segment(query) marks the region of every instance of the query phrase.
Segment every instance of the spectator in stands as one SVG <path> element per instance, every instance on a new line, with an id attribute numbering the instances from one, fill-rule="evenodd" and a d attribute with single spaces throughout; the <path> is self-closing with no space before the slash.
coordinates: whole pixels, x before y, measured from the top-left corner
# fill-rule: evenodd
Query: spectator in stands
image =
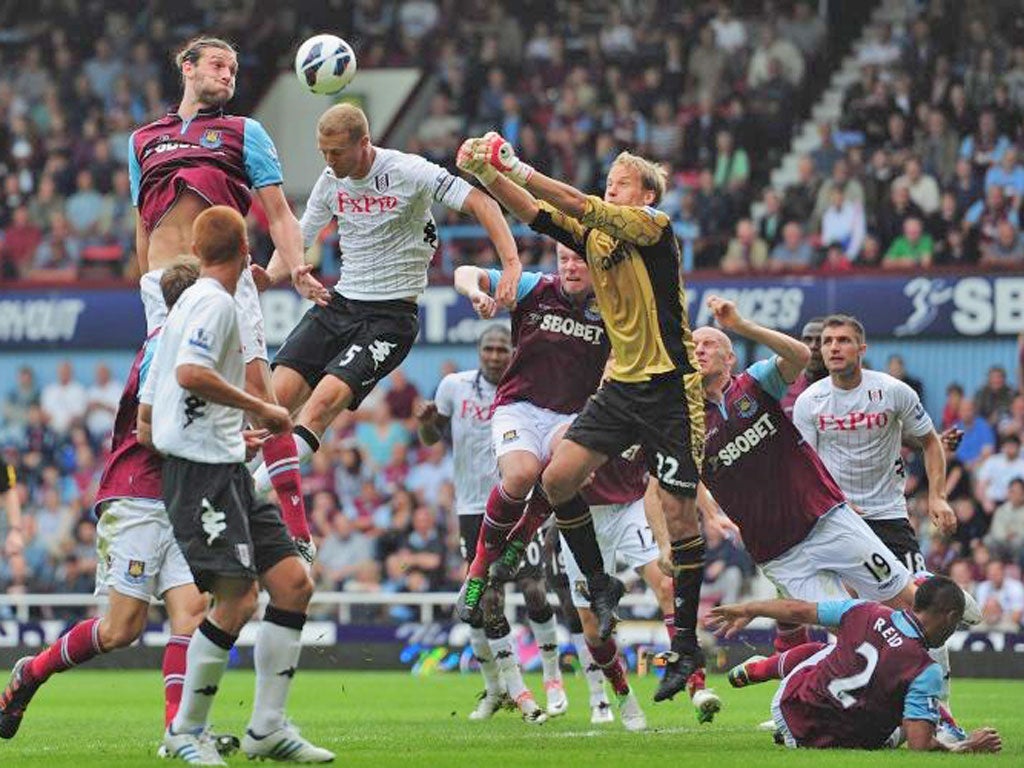
<path id="1" fill-rule="evenodd" d="M 715 188 L 713 173 L 709 170 L 703 170 L 699 176 L 699 185 L 695 200 L 695 212 L 702 234 L 704 232 L 703 247 L 699 248 L 697 255 L 698 266 L 716 266 L 724 252 L 725 244 L 722 240 L 722 234 L 732 228 L 733 220 L 733 206 L 729 196 Z"/>
<path id="2" fill-rule="evenodd" d="M 876 268 L 880 267 L 883 261 L 884 257 L 880 242 L 876 236 L 869 234 L 865 236 L 865 238 L 857 264 L 860 268 Z"/>
<path id="3" fill-rule="evenodd" d="M 716 151 L 714 171 L 714 182 L 716 188 L 729 194 L 737 201 L 741 203 L 744 199 L 745 190 L 750 174 L 749 160 L 746 151 L 741 147 L 735 147 L 733 136 L 728 130 L 720 130 L 716 138 Z"/>
<path id="4" fill-rule="evenodd" d="M 963 438 L 956 452 L 956 456 L 969 470 L 973 468 L 992 453 L 995 447 L 995 434 L 989 422 L 984 418 L 979 417 L 973 400 L 964 397 L 959 404 L 959 417 L 954 426 L 964 431 Z"/>
<path id="5" fill-rule="evenodd" d="M 421 459 L 410 469 L 406 484 L 408 490 L 413 491 L 425 503 L 432 506 L 437 504 L 443 483 L 452 482 L 453 472 L 452 458 L 445 443 L 441 441 L 426 448 Z"/>
<path id="6" fill-rule="evenodd" d="M 907 159 L 904 168 L 906 173 L 896 179 L 894 183 L 907 185 L 911 200 L 923 211 L 926 216 L 935 213 L 940 207 L 940 191 L 939 186 L 934 177 L 924 173 L 921 161 L 918 157 L 912 156 Z"/>
<path id="7" fill-rule="evenodd" d="M 463 119 L 452 112 L 449 99 L 446 94 L 439 92 L 432 97 L 428 115 L 420 123 L 415 134 L 423 155 L 434 162 L 440 163 L 447 162 L 457 148 L 464 132 L 465 125 Z M 514 141 L 519 137 L 515 136 L 508 140 Z M 496 124 L 496 128 L 504 127 Z M 509 94 L 509 98 L 515 98 Z"/>
<path id="8" fill-rule="evenodd" d="M 947 191 L 942 193 L 938 211 L 926 219 L 925 228 L 933 240 L 935 261 L 936 265 L 950 263 L 947 236 L 952 231 L 960 231 L 962 227 L 962 221 L 958 214 L 955 195 L 951 192 Z"/>
<path id="9" fill-rule="evenodd" d="M 999 185 L 994 185 L 985 190 L 984 200 L 978 200 L 967 211 L 964 217 L 965 225 L 978 244 L 979 251 L 984 252 L 985 247 L 997 240 L 1000 222 L 1006 221 L 1010 223 L 1016 231 L 1020 226 L 1018 214 L 1006 197 L 1003 188 Z"/>
<path id="10" fill-rule="evenodd" d="M 973 596 L 976 594 L 977 585 L 973 577 L 971 563 L 964 559 L 957 559 L 952 562 L 949 568 L 949 577 L 962 589 Z"/>
<path id="11" fill-rule="evenodd" d="M 785 221 L 782 211 L 782 201 L 778 193 L 773 188 L 766 188 L 762 197 L 762 209 L 756 220 L 757 234 L 771 249 L 782 241 L 782 227 Z"/>
<path id="12" fill-rule="evenodd" d="M 398 422 L 394 421 L 387 402 L 382 398 L 372 412 L 372 421 L 362 422 L 356 426 L 355 437 L 366 459 L 373 468 L 383 467 L 391 457 L 394 445 L 400 442 L 409 443 L 411 434 Z"/>
<path id="13" fill-rule="evenodd" d="M 14 208 L 11 220 L 4 231 L 0 248 L 0 281 L 22 279 L 30 272 L 36 251 L 43 238 L 43 232 L 31 219 L 27 206 L 23 204 Z"/>
<path id="14" fill-rule="evenodd" d="M 934 246 L 931 237 L 924 232 L 922 221 L 915 217 L 909 217 L 903 223 L 903 234 L 892 242 L 887 251 L 882 266 L 887 269 L 902 269 L 931 266 L 934 252 Z"/>
<path id="15" fill-rule="evenodd" d="M 1009 435 L 1001 443 L 999 452 L 988 457 L 980 465 L 976 473 L 975 494 L 976 500 L 986 514 L 991 517 L 999 505 L 1006 501 L 1010 482 L 1017 478 L 1024 478 L 1024 459 L 1021 455 L 1021 438 L 1017 435 Z"/>
<path id="16" fill-rule="evenodd" d="M 976 595 L 977 600 L 982 610 L 984 628 L 1015 632 L 1021 630 L 1021 620 L 1024 613 L 1024 585 L 1020 580 L 1006 575 L 1004 564 L 996 559 L 987 564 L 986 573 L 987 579 L 978 585 Z"/>
<path id="17" fill-rule="evenodd" d="M 758 88 L 771 78 L 769 63 L 773 60 L 777 61 L 781 69 L 782 76 L 794 87 L 799 86 L 804 79 L 805 65 L 804 58 L 800 51 L 792 42 L 778 35 L 775 25 L 771 20 L 766 20 L 761 29 L 758 44 L 753 50 L 747 72 L 746 83 L 749 88 Z"/>
<path id="18" fill-rule="evenodd" d="M 985 174 L 992 165 L 1001 162 L 1003 153 L 1010 147 L 1010 141 L 1006 136 L 999 134 L 994 113 L 987 108 L 978 116 L 977 130 L 963 139 L 960 148 L 960 157 L 969 160 L 978 174 Z"/>
<path id="19" fill-rule="evenodd" d="M 920 379 L 913 376 L 907 371 L 903 357 L 898 354 L 892 354 L 887 361 L 887 370 L 888 374 L 911 387 L 922 401 L 924 400 L 924 386 Z"/>
<path id="20" fill-rule="evenodd" d="M 999 76 L 995 69 L 995 57 L 992 48 L 985 48 L 981 52 L 976 64 L 967 69 L 964 79 L 965 90 L 968 101 L 976 110 L 988 105 L 995 89 Z"/>
<path id="21" fill-rule="evenodd" d="M 881 67 L 888 67 L 896 63 L 900 58 L 901 52 L 898 44 L 893 37 L 891 23 L 880 23 L 874 29 L 872 39 L 861 48 L 857 56 L 858 62 L 862 65 L 871 65 Z"/>
<path id="22" fill-rule="evenodd" d="M 997 434 L 1000 440 L 1009 435 L 1024 435 L 1024 394 L 1014 394 L 1008 413 L 997 420 L 996 425 Z"/>
<path id="23" fill-rule="evenodd" d="M 996 237 L 992 242 L 981 244 L 979 265 L 987 267 L 1016 268 L 1024 265 L 1024 240 L 1013 223 L 1006 219 L 998 221 L 996 232 Z"/>
<path id="24" fill-rule="evenodd" d="M 89 402 L 87 390 L 74 377 L 73 367 L 69 359 L 60 363 L 57 368 L 57 380 L 45 386 L 41 395 L 41 405 L 47 417 L 49 424 L 58 435 L 66 435 L 72 426 L 84 418 Z"/>
<path id="25" fill-rule="evenodd" d="M 853 270 L 853 262 L 845 252 L 843 246 L 838 243 L 833 243 L 826 246 L 823 259 L 820 265 L 820 271 L 828 273 L 838 273 L 849 272 Z"/>
<path id="26" fill-rule="evenodd" d="M 1006 499 L 994 512 L 988 534 L 984 537 L 984 543 L 997 558 L 1010 562 L 1024 564 L 1024 477 L 1015 477 L 1010 481 Z"/>
<path id="27" fill-rule="evenodd" d="M 760 270 L 765 267 L 768 259 L 768 248 L 764 240 L 757 236 L 757 232 L 751 220 L 743 218 L 736 225 L 735 237 L 730 241 L 720 266 L 721 270 L 726 273 L 734 273 Z"/>
<path id="28" fill-rule="evenodd" d="M 856 179 L 851 177 L 848 163 L 845 159 L 841 159 L 833 166 L 831 178 L 820 186 L 818 192 L 812 216 L 813 216 L 812 230 L 820 225 L 826 210 L 835 203 L 832 193 L 834 189 L 840 189 L 843 194 L 842 201 L 861 206 L 862 213 L 865 197 L 863 185 Z"/>
<path id="29" fill-rule="evenodd" d="M 94 56 L 84 62 L 83 73 L 88 80 L 91 92 L 104 101 L 109 101 L 113 98 L 115 82 L 124 73 L 124 65 L 121 60 L 115 57 L 114 50 L 109 41 L 104 37 L 99 37 L 94 44 Z"/>
<path id="30" fill-rule="evenodd" d="M 36 381 L 34 370 L 28 366 L 21 366 L 18 370 L 16 381 L 13 387 L 6 394 L 3 407 L 3 419 L 8 429 L 20 438 L 28 422 L 28 414 L 30 406 L 40 404 L 40 391 Z"/>
<path id="31" fill-rule="evenodd" d="M 83 243 L 78 236 L 74 234 L 68 221 L 63 213 L 57 212 L 52 215 L 50 222 L 50 230 L 36 249 L 31 277 L 54 280 L 73 280 L 80 262 Z"/>
<path id="32" fill-rule="evenodd" d="M 1017 110 L 1024 111 L 1024 44 L 1019 44 L 1014 47 L 1012 54 L 1012 67 L 1004 74 L 1003 81 L 1007 88 L 1010 100 Z"/>
<path id="33" fill-rule="evenodd" d="M 89 388 L 87 394 L 88 402 L 85 417 L 85 423 L 88 431 L 93 440 L 97 442 L 105 441 L 112 430 L 123 387 L 122 383 L 113 379 L 109 367 L 104 363 L 99 363 L 95 370 L 95 381 Z"/>
<path id="34" fill-rule="evenodd" d="M 924 172 L 934 177 L 942 184 L 948 183 L 953 179 L 959 148 L 959 142 L 955 133 L 949 129 L 945 115 L 939 108 L 930 108 L 924 132 L 919 135 L 914 147 L 915 154 L 920 158 Z"/>
<path id="35" fill-rule="evenodd" d="M 862 204 L 846 197 L 843 186 L 833 185 L 830 192 L 831 204 L 823 214 L 821 228 L 821 242 L 827 247 L 837 244 L 851 263 L 857 260 L 866 233 L 863 208 Z"/>
<path id="36" fill-rule="evenodd" d="M 1011 145 L 1005 150 L 999 163 L 991 166 L 985 175 L 985 189 L 995 185 L 1003 188 L 1005 196 L 1013 207 L 1019 210 L 1021 201 L 1024 197 L 1024 165 L 1020 164 L 1017 148 Z"/>
<path id="37" fill-rule="evenodd" d="M 786 189 L 783 204 L 783 214 L 785 219 L 795 221 L 806 227 L 811 220 L 814 212 L 820 181 L 816 173 L 813 159 L 808 155 L 801 155 L 798 160 L 797 167 L 797 180 Z"/>
<path id="38" fill-rule="evenodd" d="M 814 252 L 810 244 L 804 236 L 802 227 L 798 222 L 792 221 L 785 224 L 782 230 L 782 241 L 772 249 L 767 268 L 772 271 L 794 270 L 807 269 L 814 265 Z"/>
<path id="39" fill-rule="evenodd" d="M 904 233 L 904 223 L 911 218 L 915 218 L 920 222 L 924 220 L 924 213 L 910 198 L 909 190 L 905 184 L 893 182 L 888 203 L 883 205 L 878 214 L 875 229 L 880 241 L 887 250 L 899 236 Z"/>
<path id="40" fill-rule="evenodd" d="M 716 43 L 729 57 L 734 57 L 730 62 L 735 62 L 735 57 L 741 58 L 747 43 L 747 32 L 743 21 L 735 17 L 730 3 L 724 0 L 718 4 L 717 14 L 710 23 L 714 31 Z"/>
<path id="41" fill-rule="evenodd" d="M 807 0 L 800 0 L 793 6 L 793 14 L 791 18 L 784 18 L 779 23 L 779 31 L 780 35 L 795 44 L 808 60 L 814 60 L 823 50 L 826 40 L 827 30 L 823 19 L 815 11 Z"/>
<path id="42" fill-rule="evenodd" d="M 754 575 L 754 567 L 747 553 L 730 538 L 725 538 L 718 527 L 712 526 L 705 529 L 706 547 L 704 578 L 700 591 L 702 602 L 713 596 L 715 604 L 733 604 L 739 597 L 746 577 Z"/>
<path id="43" fill-rule="evenodd" d="M 330 521 L 330 528 L 319 547 L 314 568 L 314 576 L 322 587 L 329 590 L 346 590 L 348 580 L 365 570 L 368 564 L 374 564 L 374 545 L 372 539 L 355 528 L 354 524 L 345 514 L 337 513 Z"/>
<path id="44" fill-rule="evenodd" d="M 1006 370 L 1000 365 L 994 365 L 989 368 L 984 386 L 975 394 L 974 403 L 976 407 L 977 414 L 991 425 L 995 425 L 1000 419 L 1009 414 L 1011 405 L 1016 393 L 1008 384 Z"/>
<path id="45" fill-rule="evenodd" d="M 676 115 L 669 100 L 663 98 L 654 103 L 653 118 L 649 131 L 649 151 L 651 158 L 660 161 L 674 162 L 679 157 L 683 144 L 683 134 Z"/>
<path id="46" fill-rule="evenodd" d="M 445 546 L 438 530 L 436 514 L 429 506 L 418 506 L 413 513 L 411 527 L 400 539 L 396 550 L 387 557 L 385 564 L 386 574 L 392 590 L 403 592 L 423 592 L 436 590 L 442 586 Z"/>
<path id="47" fill-rule="evenodd" d="M 913 138 L 908 126 L 906 117 L 900 111 L 892 111 L 886 119 L 885 138 L 881 146 L 891 155 L 893 163 L 897 166 L 903 166 L 910 155 L 913 144 Z"/>

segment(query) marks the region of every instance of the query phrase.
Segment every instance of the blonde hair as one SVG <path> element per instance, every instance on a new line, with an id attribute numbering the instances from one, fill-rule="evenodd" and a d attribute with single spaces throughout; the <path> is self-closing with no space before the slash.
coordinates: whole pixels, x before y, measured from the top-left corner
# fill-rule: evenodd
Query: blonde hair
<path id="1" fill-rule="evenodd" d="M 331 107 L 322 114 L 317 123 L 318 134 L 326 137 L 341 134 L 345 134 L 350 141 L 357 142 L 369 134 L 369 126 L 365 113 L 357 106 L 347 103 L 341 103 Z"/>
<path id="2" fill-rule="evenodd" d="M 657 205 L 665 194 L 667 183 L 667 173 L 662 167 L 651 161 L 623 150 L 613 161 L 612 166 L 623 165 L 638 171 L 643 189 L 654 193 L 652 204 Z"/>
<path id="3" fill-rule="evenodd" d="M 218 205 L 205 209 L 193 222 L 193 234 L 192 249 L 203 265 L 215 265 L 240 259 L 243 255 L 249 253 L 245 220 L 238 211 L 228 206 Z"/>

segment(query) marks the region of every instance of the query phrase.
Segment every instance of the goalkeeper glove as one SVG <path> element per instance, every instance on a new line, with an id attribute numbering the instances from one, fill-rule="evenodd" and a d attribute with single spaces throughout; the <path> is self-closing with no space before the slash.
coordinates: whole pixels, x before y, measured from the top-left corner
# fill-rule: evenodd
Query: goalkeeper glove
<path id="1" fill-rule="evenodd" d="M 516 155 L 513 146 L 496 132 L 488 132 L 482 139 L 489 164 L 507 176 L 514 182 L 520 186 L 525 186 L 534 173 L 533 167 L 519 159 Z"/>

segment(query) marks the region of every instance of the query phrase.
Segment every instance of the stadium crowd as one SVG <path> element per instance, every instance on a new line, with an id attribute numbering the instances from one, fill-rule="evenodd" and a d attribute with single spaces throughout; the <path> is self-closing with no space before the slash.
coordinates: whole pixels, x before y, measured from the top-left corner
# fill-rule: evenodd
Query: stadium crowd
<path id="1" fill-rule="evenodd" d="M 822 145 L 799 161 L 799 179 L 785 190 L 762 187 L 785 150 L 795 122 L 824 84 L 815 79 L 838 59 L 838 45 L 808 2 L 728 3 L 565 3 L 559 14 L 544 13 L 547 3 L 358 2 L 346 8 L 362 66 L 428 66 L 441 86 L 406 148 L 451 166 L 460 138 L 496 127 L 517 146 L 519 156 L 584 189 L 599 189 L 617 151 L 626 146 L 663 162 L 672 180 L 664 203 L 684 244 L 687 267 L 730 272 L 894 268 L 940 265 L 1023 266 L 1024 245 L 1019 232 L 1024 183 L 1024 43 L 1019 26 L 1002 22 L 1007 3 L 930 2 L 901 29 L 885 26 L 857 53 L 862 75 L 845 93 L 841 121 L 820 126 Z M 162 113 L 178 87 L 166 51 L 207 22 L 201 3 L 158 4 L 108 3 L 108 14 L 91 14 L 92 2 L 40 2 L 34 13 L 60 5 L 63 24 L 44 28 L 13 17 L 0 51 L 5 73 L 0 79 L 0 280 L 57 281 L 136 276 L 134 220 L 123 153 L 131 128 Z M 316 577 L 322 589 L 402 592 L 453 588 L 462 578 L 452 497 L 450 452 L 443 442 L 427 449 L 417 444 L 411 410 L 422 393 L 399 372 L 356 413 L 340 417 L 302 478 L 319 550 Z M 42 389 L 28 367 L 4 399 L 1 443 L 21 479 L 18 489 L 26 512 L 24 556 L 0 564 L 0 587 L 6 591 L 91 592 L 96 553 L 92 503 L 121 387 L 100 364 L 90 385 L 65 362 Z M 949 461 L 948 490 L 961 524 L 951 541 L 930 532 L 921 497 L 924 474 L 920 458 L 907 451 L 908 497 L 931 570 L 949 574 L 979 598 L 988 626 L 1020 629 L 1024 598 L 1019 569 L 1024 562 L 1024 384 L 993 368 L 985 381 L 950 385 L 940 422 L 963 427 L 966 439 Z M 244 4 L 218 19 L 217 32 L 244 41 L 235 109 L 246 113 L 261 86 L 289 55 L 288 44 L 322 21 L 284 9 L 268 14 Z M 728 540 L 708 542 L 707 598 L 731 602 L 750 588 L 754 569 L 740 545 Z M 471 240 L 454 240 L 438 259 L 434 277 L 445 281 L 459 262 L 492 265 L 495 254 Z M 527 236 L 521 241 L 526 268 L 554 268 L 553 248 Z M 270 255 L 265 223 L 257 209 L 251 216 L 255 256 Z M 331 255 L 336 244 L 328 237 L 321 250 Z M 895 361 L 889 372 L 908 378 Z"/>

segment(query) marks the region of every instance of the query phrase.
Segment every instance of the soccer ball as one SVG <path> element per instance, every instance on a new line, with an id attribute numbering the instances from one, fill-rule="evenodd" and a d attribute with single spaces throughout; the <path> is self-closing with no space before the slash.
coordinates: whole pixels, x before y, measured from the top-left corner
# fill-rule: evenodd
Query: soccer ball
<path id="1" fill-rule="evenodd" d="M 300 81 L 314 94 L 329 95 L 337 93 L 346 87 L 356 75 L 357 65 L 355 54 L 349 44 L 339 37 L 329 34 L 320 34 L 309 38 L 299 46 L 295 59 L 295 71 Z"/>

